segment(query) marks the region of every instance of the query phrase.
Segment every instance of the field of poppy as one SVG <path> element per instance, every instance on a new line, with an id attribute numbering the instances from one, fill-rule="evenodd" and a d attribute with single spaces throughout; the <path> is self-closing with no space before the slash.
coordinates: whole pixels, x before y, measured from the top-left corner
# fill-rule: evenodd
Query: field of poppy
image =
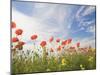
<path id="1" fill-rule="evenodd" d="M 12 40 L 11 49 L 11 59 L 12 57 L 11 69 L 13 74 L 25 73 L 29 73 L 44 72 L 49 72 L 60 71 L 64 71 L 81 70 L 88 70 L 95 69 L 96 67 L 96 49 L 91 47 L 90 45 L 87 47 L 81 47 L 81 42 L 78 41 L 75 45 L 72 45 L 73 41 L 72 37 L 65 40 L 51 36 L 49 39 L 48 37 L 48 41 L 44 39 L 43 40 L 38 42 L 38 46 L 36 43 L 35 45 L 37 39 L 39 35 L 37 34 L 31 34 L 33 35 L 29 37 L 33 44 L 32 43 L 33 49 L 31 50 L 24 50 L 24 46 L 27 45 L 27 42 L 21 40 L 22 35 L 24 31 L 23 29 L 18 28 L 18 29 L 16 28 L 17 26 L 15 22 L 12 22 L 11 25 L 12 31 L 15 30 L 14 37 L 12 37 L 11 42 Z M 51 44 L 52 46 L 52 47 L 50 46 Z"/>

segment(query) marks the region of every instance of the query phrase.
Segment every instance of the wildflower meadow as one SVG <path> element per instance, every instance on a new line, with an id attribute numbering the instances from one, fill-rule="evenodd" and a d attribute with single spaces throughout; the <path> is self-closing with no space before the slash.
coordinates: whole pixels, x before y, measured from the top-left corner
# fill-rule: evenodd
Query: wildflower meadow
<path id="1" fill-rule="evenodd" d="M 39 35 L 37 34 L 32 34 L 32 36 L 30 36 L 31 41 L 33 42 L 33 47 L 35 47 L 31 50 L 26 50 L 25 52 L 23 48 L 26 43 L 26 45 L 28 44 L 24 41 L 23 41 L 20 39 L 22 37 L 21 35 L 23 34 L 24 30 L 22 29 L 16 29 L 16 22 L 12 22 L 11 26 L 13 31 L 14 28 L 15 30 L 15 35 L 17 36 L 13 37 L 12 38 L 12 44 L 11 48 L 12 56 L 12 73 L 16 74 L 17 73 L 25 73 L 42 72 L 60 71 L 64 71 L 81 70 L 86 70 L 95 69 L 96 67 L 96 53 L 95 48 L 90 47 L 92 46 L 86 47 L 81 47 L 81 42 L 77 42 L 73 47 L 71 44 L 73 41 L 72 37 L 67 39 L 62 41 L 60 38 L 55 39 L 52 35 L 49 39 L 48 37 L 48 41 L 44 41 L 46 40 L 44 39 L 37 44 L 39 45 L 35 45 L 35 41 L 36 41 Z M 48 45 L 53 45 L 52 48 L 49 48 Z M 38 52 L 39 50 L 43 50 L 39 53 Z M 20 37 L 19 39 L 18 37 L 20 36 Z"/>

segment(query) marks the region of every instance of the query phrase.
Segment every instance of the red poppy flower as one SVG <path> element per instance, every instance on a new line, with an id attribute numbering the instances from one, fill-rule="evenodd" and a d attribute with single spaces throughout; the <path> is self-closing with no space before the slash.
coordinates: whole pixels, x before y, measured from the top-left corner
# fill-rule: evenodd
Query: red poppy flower
<path id="1" fill-rule="evenodd" d="M 22 50 L 23 48 L 23 46 L 21 45 L 16 45 L 15 48 L 19 48 L 17 49 Z"/>
<path id="2" fill-rule="evenodd" d="M 23 31 L 22 29 L 18 29 L 14 32 L 18 35 L 20 35 L 24 32 Z"/>
<path id="3" fill-rule="evenodd" d="M 78 42 L 77 45 L 77 47 L 80 47 L 80 42 Z"/>
<path id="4" fill-rule="evenodd" d="M 37 39 L 38 36 L 36 35 L 32 35 L 31 38 L 31 40 L 33 40 Z"/>
<path id="5" fill-rule="evenodd" d="M 45 47 L 47 43 L 45 42 L 47 41 L 42 41 L 40 44 L 40 46 Z"/>
<path id="6" fill-rule="evenodd" d="M 12 42 L 18 42 L 20 40 L 16 37 L 13 37 L 12 40 Z"/>
<path id="7" fill-rule="evenodd" d="M 60 41 L 59 37 L 57 40 L 56 38 L 56 42 L 60 42 Z"/>
<path id="8" fill-rule="evenodd" d="M 62 41 L 62 45 L 65 45 L 65 41 Z"/>
<path id="9" fill-rule="evenodd" d="M 57 50 L 60 51 L 61 51 L 61 46 L 58 46 Z"/>
<path id="10" fill-rule="evenodd" d="M 19 40 L 18 45 L 24 45 L 26 43 L 21 41 L 20 41 Z"/>
<path id="11" fill-rule="evenodd" d="M 65 41 L 62 41 L 62 45 L 67 45 L 67 40 L 63 40 Z"/>
<path id="12" fill-rule="evenodd" d="M 52 42 L 54 39 L 54 37 L 51 37 L 49 40 L 49 42 Z"/>
<path id="13" fill-rule="evenodd" d="M 11 28 L 16 28 L 16 23 L 14 22 L 11 23 Z"/>
<path id="14" fill-rule="evenodd" d="M 68 39 L 68 44 L 70 44 L 72 40 L 73 39 Z"/>

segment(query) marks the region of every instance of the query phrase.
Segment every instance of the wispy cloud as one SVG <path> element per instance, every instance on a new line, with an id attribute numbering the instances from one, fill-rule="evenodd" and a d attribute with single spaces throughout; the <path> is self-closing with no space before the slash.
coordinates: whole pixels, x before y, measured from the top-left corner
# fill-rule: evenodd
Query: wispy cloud
<path id="1" fill-rule="evenodd" d="M 83 23 L 87 22 L 88 23 L 86 20 L 88 19 L 85 17 L 91 14 L 95 11 L 95 7 L 93 6 L 81 6 L 77 12 L 76 15 L 76 19 L 82 23 L 85 22 Z M 91 23 L 91 21 L 88 22 Z M 93 20 L 92 21 L 93 23 Z"/>
<path id="2" fill-rule="evenodd" d="M 80 19 L 82 15 L 81 14 L 83 11 L 85 7 L 86 6 L 81 6 L 77 12 L 76 15 L 77 20 L 81 20 Z"/>
<path id="3" fill-rule="evenodd" d="M 82 16 L 85 16 L 90 14 L 95 11 L 95 6 L 88 6 L 82 14 Z"/>
<path id="4" fill-rule="evenodd" d="M 83 17 L 88 15 L 94 12 L 95 10 L 95 6 L 81 6 L 77 12 L 76 15 L 77 20 L 81 21 L 80 20 L 80 19 L 84 20 Z"/>
<path id="5" fill-rule="evenodd" d="M 95 12 L 96 10 L 95 10 L 95 6 L 81 6 L 77 12 L 76 14 L 76 19 L 78 21 L 78 26 L 80 27 L 80 29 L 76 30 L 78 31 L 81 30 L 81 28 L 84 28 L 84 30 L 86 30 L 86 31 L 90 31 L 90 32 L 93 31 L 93 32 L 96 32 L 94 31 L 95 30 L 95 27 L 94 27 L 95 26 L 95 15 L 93 16 L 91 14 L 93 14 L 93 12 Z M 90 15 L 91 15 L 91 16 Z M 93 27 L 94 27 L 94 28 Z"/>

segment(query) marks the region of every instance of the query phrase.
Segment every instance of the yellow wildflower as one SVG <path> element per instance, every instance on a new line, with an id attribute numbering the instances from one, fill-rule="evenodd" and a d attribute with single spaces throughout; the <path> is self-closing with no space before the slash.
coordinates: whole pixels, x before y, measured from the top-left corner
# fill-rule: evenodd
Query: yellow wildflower
<path id="1" fill-rule="evenodd" d="M 81 69 L 83 66 L 81 63 L 80 65 Z"/>
<path id="2" fill-rule="evenodd" d="M 81 70 L 85 70 L 85 68 L 81 63 L 80 66 Z"/>
<path id="3" fill-rule="evenodd" d="M 61 65 L 66 65 L 66 60 L 63 58 L 61 62 L 63 64 Z"/>

